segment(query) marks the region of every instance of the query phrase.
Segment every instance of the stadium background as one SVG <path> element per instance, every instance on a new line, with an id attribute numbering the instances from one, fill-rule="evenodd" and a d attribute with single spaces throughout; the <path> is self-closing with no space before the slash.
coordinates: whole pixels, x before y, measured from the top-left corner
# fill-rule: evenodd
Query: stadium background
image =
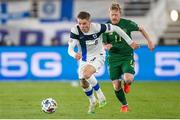
<path id="1" fill-rule="evenodd" d="M 0 80 L 31 80 L 41 79 L 44 80 L 77 80 L 77 63 L 67 55 L 67 43 L 69 36 L 70 29 L 75 23 L 75 19 L 78 12 L 82 10 L 88 10 L 92 15 L 92 20 L 96 22 L 105 22 L 108 18 L 108 8 L 111 1 L 107 0 L 96 0 L 92 1 L 84 0 L 52 0 L 54 1 L 46 0 L 32 1 L 18 0 L 20 1 L 12 0 L 0 3 L 1 8 L 0 13 L 0 24 L 1 22 L 0 31 L 1 41 L 4 39 L 6 46 L 0 49 L 1 60 L 0 76 Z M 134 20 L 136 22 L 140 25 L 144 26 L 150 35 L 152 40 L 157 45 L 154 52 L 149 52 L 145 46 L 135 52 L 136 58 L 136 80 L 180 80 L 180 56 L 179 37 L 180 39 L 179 30 L 180 22 L 178 17 L 176 22 L 173 22 L 170 17 L 170 13 L 173 9 L 179 11 L 179 6 L 180 4 L 178 0 L 169 1 L 167 0 L 147 0 L 143 1 L 133 0 L 118 1 L 121 5 L 123 9 L 123 17 Z M 107 80 L 109 79 L 106 65 L 97 76 L 102 80 Z M 142 45 L 146 44 L 146 42 L 139 33 L 133 33 L 133 39 L 138 41 Z M 174 29 L 172 26 L 172 31 L 167 27 L 174 25 Z M 21 46 L 31 46 L 30 49 Z M 170 45 L 177 45 L 175 46 L 168 46 Z M 169 30 L 169 33 L 165 33 Z M 101 5 L 102 7 L 97 7 Z M 73 69 L 66 69 L 71 68 Z"/>
<path id="2" fill-rule="evenodd" d="M 86 10 L 90 12 L 92 16 L 92 21 L 104 23 L 108 20 L 108 8 L 112 1 L 110 0 L 36 0 L 0 0 L 0 70 L 1 98 L 0 105 L 2 106 L 0 109 L 0 118 L 33 118 L 33 115 L 29 117 L 17 116 L 16 117 L 9 115 L 3 114 L 3 104 L 5 109 L 6 108 L 3 102 L 4 96 L 12 97 L 14 93 L 12 94 L 6 94 L 6 88 L 12 88 L 15 92 L 17 86 L 25 85 L 30 86 L 29 83 L 24 83 L 24 81 L 29 81 L 35 86 L 36 81 L 47 82 L 43 83 L 37 83 L 39 88 L 48 82 L 47 86 L 51 86 L 51 81 L 57 82 L 62 81 L 78 81 L 77 74 L 77 69 L 78 65 L 74 59 L 67 54 L 67 44 L 71 27 L 76 23 L 76 16 L 79 11 Z M 180 21 L 179 17 L 180 11 L 180 0 L 117 0 L 121 5 L 124 18 L 130 19 L 145 27 L 156 47 L 154 52 L 150 52 L 145 44 L 147 43 L 140 33 L 136 32 L 133 33 L 133 40 L 134 40 L 141 44 L 141 48 L 135 51 L 136 74 L 135 79 L 137 81 L 154 81 L 149 85 L 160 84 L 163 88 L 171 84 L 177 92 L 180 79 Z M 110 81 L 107 69 L 107 65 L 105 65 L 96 76 L 97 76 L 98 80 L 105 81 Z M 180 118 L 176 113 L 178 109 L 168 117 L 165 116 L 164 118 Z M 179 95 L 177 93 L 175 105 L 178 106 Z M 144 116 L 144 118 L 163 118 L 163 117 Z M 12 81 L 16 83 L 14 89 L 11 83 L 8 81 Z M 130 118 L 141 118 L 141 116 L 137 117 L 136 114 Z M 38 100 L 47 97 L 43 94 Z M 39 117 L 35 115 L 34 118 L 50 118 L 48 117 Z M 73 117 L 76 118 L 86 118 L 84 114 L 84 117 Z M 61 118 L 74 118 L 66 116 Z M 154 90 L 153 85 L 149 89 Z M 64 88 L 64 83 L 62 83 L 62 88 Z M 137 92 L 141 94 L 142 90 Z M 50 88 L 49 91 L 54 92 Z M 55 119 L 59 117 L 51 117 Z M 153 93 L 151 98 L 154 98 Z M 162 116 L 166 114 L 163 112 Z M 102 116 L 96 118 L 103 118 Z M 128 118 L 124 116 L 121 118 Z M 165 86 L 162 84 L 168 84 Z M 146 82 L 144 86 L 146 87 Z M 148 91 L 145 87 L 144 89 Z"/>

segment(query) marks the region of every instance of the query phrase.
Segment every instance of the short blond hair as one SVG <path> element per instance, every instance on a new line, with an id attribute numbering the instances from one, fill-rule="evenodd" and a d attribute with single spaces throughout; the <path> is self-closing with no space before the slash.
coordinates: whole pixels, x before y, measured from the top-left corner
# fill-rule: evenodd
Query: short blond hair
<path id="1" fill-rule="evenodd" d="M 119 11 L 121 14 L 121 8 L 119 4 L 117 3 L 112 3 L 112 4 L 109 9 L 110 11 L 113 10 Z"/>

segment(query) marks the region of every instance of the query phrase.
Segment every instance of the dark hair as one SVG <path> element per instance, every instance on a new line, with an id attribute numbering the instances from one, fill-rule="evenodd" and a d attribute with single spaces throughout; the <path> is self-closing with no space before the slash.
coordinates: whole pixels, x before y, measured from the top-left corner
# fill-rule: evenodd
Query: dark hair
<path id="1" fill-rule="evenodd" d="M 90 18 L 90 14 L 88 12 L 83 11 L 79 12 L 80 13 L 76 16 L 78 17 L 76 18 L 83 19 L 89 20 Z"/>
<path id="2" fill-rule="evenodd" d="M 121 14 L 121 8 L 119 4 L 118 3 L 114 3 L 110 6 L 109 10 L 116 10 L 120 12 Z"/>

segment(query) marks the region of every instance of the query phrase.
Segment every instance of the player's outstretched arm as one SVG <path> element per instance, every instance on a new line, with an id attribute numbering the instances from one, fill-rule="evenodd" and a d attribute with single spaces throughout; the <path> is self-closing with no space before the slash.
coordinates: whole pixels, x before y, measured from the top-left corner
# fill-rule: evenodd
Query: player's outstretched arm
<path id="1" fill-rule="evenodd" d="M 78 43 L 74 40 L 69 40 L 68 43 L 68 53 L 69 55 L 77 60 L 80 60 L 81 58 L 81 54 L 79 53 L 74 52 L 74 48 L 77 44 Z"/>
<path id="2" fill-rule="evenodd" d="M 125 41 L 134 49 L 135 49 L 139 48 L 139 44 L 138 44 L 134 41 L 132 41 L 130 37 L 119 27 L 114 25 L 112 25 L 114 31 L 120 35 L 118 36 L 122 36 L 120 37 L 124 38 Z"/>
<path id="3" fill-rule="evenodd" d="M 139 27 L 139 30 L 146 39 L 148 43 L 148 49 L 149 47 L 150 51 L 153 51 L 155 46 L 154 45 L 152 41 L 151 41 L 149 36 L 147 32 L 145 31 L 143 27 Z"/>
<path id="4" fill-rule="evenodd" d="M 71 57 L 75 58 L 76 52 L 74 52 L 74 49 L 76 45 L 76 42 L 71 39 L 71 40 L 68 41 L 68 53 Z"/>

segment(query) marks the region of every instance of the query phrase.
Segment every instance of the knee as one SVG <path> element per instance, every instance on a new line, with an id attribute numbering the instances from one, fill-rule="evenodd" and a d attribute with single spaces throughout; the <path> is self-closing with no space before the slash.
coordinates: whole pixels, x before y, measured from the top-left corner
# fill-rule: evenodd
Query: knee
<path id="1" fill-rule="evenodd" d="M 83 77 L 86 79 L 88 79 L 92 76 L 91 75 L 88 71 L 84 71 L 83 73 Z"/>
<path id="2" fill-rule="evenodd" d="M 121 86 L 119 85 L 115 85 L 113 86 L 115 91 L 119 91 L 121 88 Z"/>
<path id="3" fill-rule="evenodd" d="M 131 84 L 132 83 L 134 78 L 133 79 L 133 75 L 125 75 L 124 78 L 126 84 Z"/>
<path id="4" fill-rule="evenodd" d="M 115 82 L 117 83 L 113 83 L 113 87 L 115 91 L 118 91 L 122 88 L 120 82 Z"/>
<path id="5" fill-rule="evenodd" d="M 89 87 L 89 84 L 87 80 L 85 79 L 80 79 L 80 84 L 83 89 L 84 87 L 84 89 Z"/>
<path id="6" fill-rule="evenodd" d="M 96 72 L 95 68 L 91 65 L 86 65 L 84 68 L 82 73 L 84 78 L 87 80 L 88 79 Z"/>

